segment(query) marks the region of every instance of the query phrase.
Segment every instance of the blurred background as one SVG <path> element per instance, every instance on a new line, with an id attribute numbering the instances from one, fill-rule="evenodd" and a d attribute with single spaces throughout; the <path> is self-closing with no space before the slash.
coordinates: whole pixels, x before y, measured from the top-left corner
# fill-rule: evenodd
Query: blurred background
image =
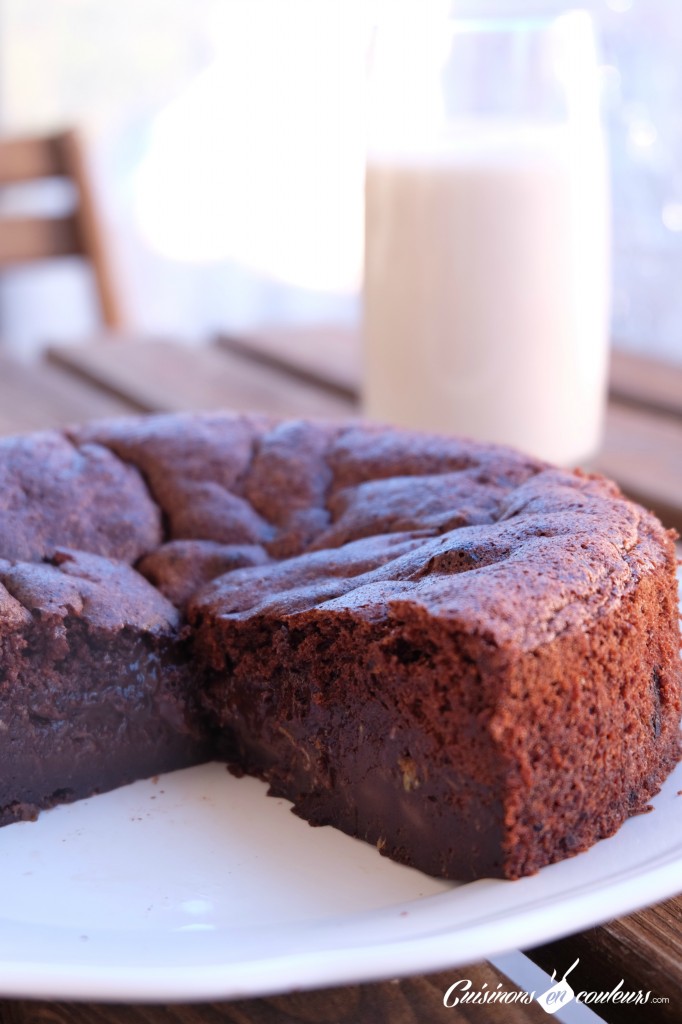
<path id="1" fill-rule="evenodd" d="M 4 135 L 40 132 L 76 125 L 82 129 L 129 331 L 198 342 L 220 331 L 244 331 L 263 324 L 300 325 L 324 322 L 350 328 L 359 323 L 363 211 L 363 96 L 370 3 L 350 0 L 0 0 L 0 129 Z M 612 335 L 616 346 L 682 364 L 682 73 L 682 12 L 675 0 L 590 0 L 601 38 L 601 80 L 610 147 L 614 214 L 614 279 Z M 78 259 L 2 272 L 0 276 L 0 333 L 3 349 L 26 357 L 47 342 L 86 336 L 98 327 L 92 292 Z M 460 13 L 509 12 L 508 2 L 454 3 Z M 514 8 L 549 13 L 566 6 L 547 0 L 531 0 Z M 57 210 L 64 194 L 55 184 L 40 201 Z"/>

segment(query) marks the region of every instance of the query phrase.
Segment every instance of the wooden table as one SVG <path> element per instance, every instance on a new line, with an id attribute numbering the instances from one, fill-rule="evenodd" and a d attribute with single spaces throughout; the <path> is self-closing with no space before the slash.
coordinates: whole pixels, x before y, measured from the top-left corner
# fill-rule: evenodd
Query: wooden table
<path id="1" fill-rule="evenodd" d="M 354 338 L 342 330 L 321 329 L 305 332 L 264 332 L 259 338 L 222 338 L 214 345 L 195 349 L 165 341 L 106 343 L 52 349 L 46 362 L 29 368 L 0 357 L 0 433 L 59 426 L 92 418 L 147 412 L 218 408 L 263 409 L 277 414 L 331 417 L 358 415 L 359 356 Z M 471 978 L 475 987 L 516 987 L 489 963 L 427 976 L 260 999 L 197 1005 L 142 1006 L 0 1001 L 0 1024 L 95 1022 L 110 1024 L 227 1024 L 317 1024 L 411 1024 L 474 1021 L 478 1024 L 525 1024 L 549 1019 L 537 1004 L 476 1006 L 454 1010 L 443 1006 L 443 992 L 458 978 Z M 595 466 L 618 479 L 625 491 L 654 509 L 682 534 L 682 372 L 621 355 L 614 360 L 605 444 Z M 527 952 L 530 958 L 548 970 L 565 969 L 579 956 L 578 981 L 581 989 L 603 991 L 625 977 L 626 989 L 646 989 L 669 1001 L 647 1005 L 645 1019 L 638 1007 L 613 1005 L 598 1012 L 608 1022 L 679 1022 L 682 1018 L 682 896 L 656 906 Z"/>

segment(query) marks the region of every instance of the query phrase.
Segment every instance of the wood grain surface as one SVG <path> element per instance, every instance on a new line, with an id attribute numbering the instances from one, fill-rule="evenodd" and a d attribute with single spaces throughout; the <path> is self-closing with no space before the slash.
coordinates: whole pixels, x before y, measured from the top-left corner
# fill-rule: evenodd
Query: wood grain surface
<path id="1" fill-rule="evenodd" d="M 639 1019 L 658 1024 L 679 1024 L 682 1019 L 682 898 L 678 897 L 625 917 L 530 951 L 526 954 L 548 972 L 569 966 L 576 958 L 580 957 L 580 987 L 586 991 L 611 991 L 623 978 L 623 991 L 651 991 L 651 999 L 643 1008 L 616 1004 L 598 1008 L 600 1015 L 613 1024 L 632 1024 Z"/>
<path id="2" fill-rule="evenodd" d="M 466 1005 L 446 1008 L 443 1003 L 444 994 L 456 979 L 470 979 L 473 990 L 496 991 L 498 984 L 505 993 L 521 991 L 491 965 L 483 964 L 399 981 L 327 989 L 310 992 L 230 1002 L 159 1006 L 58 1003 L 20 1001 L 0 1003 L 0 1024 L 467 1024 L 537 1024 L 548 1019 L 546 1013 L 536 1004 L 515 1004 Z"/>
<path id="3" fill-rule="evenodd" d="M 658 413 L 665 413 L 682 418 L 682 367 L 649 359 L 643 356 L 630 353 L 616 349 L 612 352 L 610 372 L 610 394 L 616 401 Z"/>
<path id="4" fill-rule="evenodd" d="M 45 364 L 23 364 L 5 356 L 0 356 L 0 433 L 5 434 L 59 427 L 96 418 L 125 415 L 134 411 L 134 406 L 123 398 L 108 395 L 98 388 L 88 385 L 70 374 Z"/>
<path id="5" fill-rule="evenodd" d="M 608 406 L 602 449 L 589 468 L 593 468 L 616 480 L 627 495 L 655 512 L 667 526 L 676 529 L 682 536 L 682 420 L 666 414 L 653 414 L 644 410 L 612 402 Z"/>
<path id="6" fill-rule="evenodd" d="M 347 398 L 356 400 L 360 392 L 361 370 L 361 357 L 359 335 L 354 331 L 334 325 L 323 324 L 309 328 L 275 328 L 250 335 L 220 334 L 215 343 L 226 351 L 240 354 L 298 377 L 309 380 L 323 388 L 336 391 Z"/>
<path id="7" fill-rule="evenodd" d="M 344 417 L 356 412 L 356 403 L 311 383 L 240 355 L 223 352 L 214 347 L 194 347 L 162 341 L 53 347 L 48 355 L 52 363 L 145 412 L 163 412 L 228 408 L 237 411 L 258 410 L 281 416 Z"/>

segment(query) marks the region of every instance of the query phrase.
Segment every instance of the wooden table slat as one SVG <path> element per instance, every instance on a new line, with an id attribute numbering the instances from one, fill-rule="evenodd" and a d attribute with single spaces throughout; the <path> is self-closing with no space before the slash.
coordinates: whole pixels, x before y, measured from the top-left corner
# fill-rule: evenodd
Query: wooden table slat
<path id="1" fill-rule="evenodd" d="M 472 989 L 494 991 L 500 983 L 505 992 L 520 992 L 518 988 L 490 964 L 480 964 L 465 968 L 391 982 L 358 985 L 229 1002 L 191 1005 L 139 1006 L 14 1001 L 0 1003 L 0 1021 L 4 1024 L 428 1024 L 540 1024 L 548 1019 L 545 1013 L 536 1003 L 503 1003 L 447 1007 L 443 1005 L 444 994 L 456 979 L 472 981 Z"/>
<path id="2" fill-rule="evenodd" d="M 601 451 L 594 461 L 594 468 L 615 480 L 628 496 L 656 512 L 666 526 L 675 528 L 682 535 L 682 420 L 621 405 L 611 401 L 607 411 L 604 440 Z"/>
<path id="3" fill-rule="evenodd" d="M 226 351 L 238 353 L 264 365 L 268 365 L 312 382 L 320 387 L 337 392 L 347 398 L 357 399 L 361 386 L 361 360 L 360 337 L 356 330 L 332 325 L 321 325 L 310 328 L 277 328 L 265 329 L 252 335 L 221 334 L 215 342 Z"/>
<path id="4" fill-rule="evenodd" d="M 134 407 L 122 397 L 115 398 L 76 379 L 71 375 L 44 364 L 23 364 L 4 356 L 0 356 L 0 433 L 9 434 L 33 430 L 63 427 L 67 425 L 92 419 L 130 414 Z"/>
<path id="5" fill-rule="evenodd" d="M 656 412 L 661 412 L 682 418 L 682 366 L 656 360 L 617 349 L 613 349 L 611 357 L 610 380 L 610 390 L 612 397 L 618 401 Z"/>
<path id="6" fill-rule="evenodd" d="M 268 327 L 248 333 L 219 335 L 217 341 L 220 346 L 249 356 L 255 360 L 306 376 L 323 387 L 334 388 L 349 396 L 356 396 L 360 393 L 362 364 L 361 335 L 357 328 L 320 324 L 296 328 Z M 682 417 L 682 366 L 645 357 L 614 347 L 611 352 L 610 373 L 610 395 L 617 403 L 630 405 L 653 412 Z"/>
<path id="7" fill-rule="evenodd" d="M 629 1024 L 639 1019 L 667 1024 L 678 1024 L 682 1018 L 682 973 L 680 969 L 680 958 L 682 951 L 682 898 L 678 897 L 655 906 L 603 925 L 529 951 L 527 955 L 546 971 L 563 970 L 579 957 L 580 963 L 578 982 L 583 991 L 610 991 L 623 979 L 623 991 L 652 992 L 649 1002 L 638 1010 L 645 1016 L 637 1018 L 638 1008 L 631 1005 L 615 1003 L 595 1010 L 611 1024 Z M 653 1003 L 654 998 L 666 1001 Z"/>
<path id="8" fill-rule="evenodd" d="M 306 381 L 284 377 L 277 369 L 259 365 L 240 355 L 220 351 L 213 347 L 194 347 L 159 341 L 146 343 L 122 343 L 117 345 L 63 346 L 51 348 L 49 355 L 51 362 L 102 388 L 111 394 L 123 398 L 144 412 L 166 412 L 228 408 L 237 411 L 259 410 L 282 416 L 343 417 L 355 413 L 355 403 L 343 396 L 330 393 Z"/>

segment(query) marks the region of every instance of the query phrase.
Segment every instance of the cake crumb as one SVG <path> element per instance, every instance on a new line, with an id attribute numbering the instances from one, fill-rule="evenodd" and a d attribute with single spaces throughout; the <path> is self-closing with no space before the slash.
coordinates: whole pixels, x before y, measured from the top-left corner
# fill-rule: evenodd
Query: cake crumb
<path id="1" fill-rule="evenodd" d="M 411 792 L 419 788 L 420 782 L 417 773 L 417 766 L 413 759 L 407 755 L 398 759 L 398 765 L 402 775 L 403 783 L 403 787 L 406 792 Z"/>

